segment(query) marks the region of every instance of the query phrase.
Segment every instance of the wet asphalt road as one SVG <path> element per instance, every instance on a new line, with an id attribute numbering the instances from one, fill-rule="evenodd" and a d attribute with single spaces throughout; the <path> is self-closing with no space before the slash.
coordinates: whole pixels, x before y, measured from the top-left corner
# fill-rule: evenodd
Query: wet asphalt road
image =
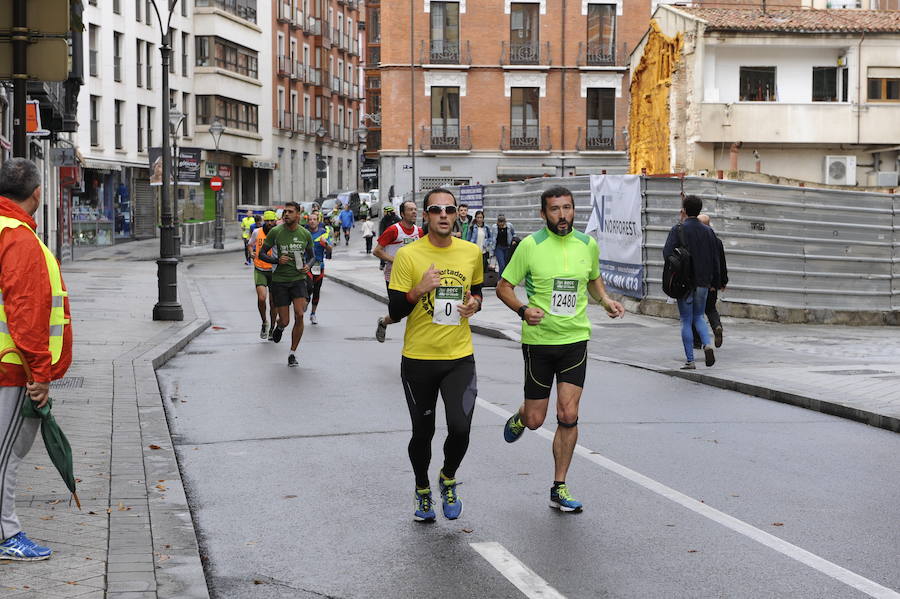
<path id="1" fill-rule="evenodd" d="M 373 340 L 374 322 L 385 306 L 326 279 L 317 326 L 307 324 L 296 369 L 286 368 L 289 335 L 279 345 L 261 342 L 250 273 L 233 254 L 186 262 L 206 301 L 215 328 L 209 329 L 159 372 L 173 434 L 207 564 L 209 587 L 214 598 L 410 597 L 845 598 L 877 596 L 878 587 L 900 590 L 900 479 L 897 475 L 899 435 L 829 416 L 626 367 L 591 361 L 580 417 L 580 440 L 584 455 L 573 458 L 569 486 L 586 507 L 583 514 L 561 514 L 546 507 L 553 466 L 549 440 L 531 431 L 513 446 L 502 441 L 503 415 L 516 409 L 521 392 L 521 352 L 513 342 L 475 336 L 480 401 L 476 409 L 469 452 L 458 473 L 465 510 L 460 520 L 423 524 L 412 521 L 412 474 L 406 454 L 409 423 L 398 375 L 403 325 L 393 325 L 383 346 Z M 548 585 L 541 591 L 521 591 L 473 548 L 472 543 L 498 543 Z M 433 477 L 437 476 L 444 432 L 439 428 L 434 444 Z M 753 539 L 787 540 L 782 553 Z M 874 582 L 867 593 L 840 581 L 847 571 L 858 588 Z M 800 562 L 817 557 L 823 560 L 818 570 Z M 615 473 L 619 464 L 645 477 Z"/>

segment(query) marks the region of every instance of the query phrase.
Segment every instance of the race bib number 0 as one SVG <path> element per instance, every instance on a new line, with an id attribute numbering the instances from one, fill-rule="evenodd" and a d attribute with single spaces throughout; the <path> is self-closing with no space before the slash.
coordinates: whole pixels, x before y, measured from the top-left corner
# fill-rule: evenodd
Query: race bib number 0
<path id="1" fill-rule="evenodd" d="M 578 299 L 577 295 L 578 287 L 578 281 L 574 279 L 554 279 L 551 300 L 550 310 L 551 314 L 561 316 L 570 316 L 575 314 Z"/>
<path id="2" fill-rule="evenodd" d="M 433 323 L 441 325 L 460 325 L 460 315 L 457 309 L 458 304 L 462 303 L 463 297 L 463 287 L 457 286 L 442 286 L 435 289 Z"/>

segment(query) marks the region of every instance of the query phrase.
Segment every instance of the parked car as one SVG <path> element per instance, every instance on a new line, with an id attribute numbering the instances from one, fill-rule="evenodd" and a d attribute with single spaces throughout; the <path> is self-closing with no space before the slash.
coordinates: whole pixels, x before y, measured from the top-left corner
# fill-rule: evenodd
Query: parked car
<path id="1" fill-rule="evenodd" d="M 346 191 L 337 193 L 337 200 L 345 207 L 349 205 L 350 209 L 356 218 L 358 217 L 360 202 L 360 194 L 354 191 Z"/>

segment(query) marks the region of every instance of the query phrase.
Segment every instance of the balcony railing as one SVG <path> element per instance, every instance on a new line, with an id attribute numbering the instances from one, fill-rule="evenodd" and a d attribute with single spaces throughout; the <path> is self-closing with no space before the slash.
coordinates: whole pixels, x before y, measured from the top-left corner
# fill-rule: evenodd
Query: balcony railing
<path id="1" fill-rule="evenodd" d="M 322 78 L 322 74 L 320 69 L 311 67 L 307 67 L 307 73 L 306 82 L 315 85 L 321 85 Z"/>
<path id="2" fill-rule="evenodd" d="M 500 65 L 550 65 L 550 43 L 528 42 L 511 42 L 501 41 L 501 54 Z"/>
<path id="3" fill-rule="evenodd" d="M 98 66 L 98 50 L 89 50 L 89 72 L 90 76 L 98 76 L 99 71 Z"/>
<path id="4" fill-rule="evenodd" d="M 294 120 L 293 131 L 300 133 L 306 133 L 306 119 L 304 115 L 297 113 L 294 116 Z"/>
<path id="5" fill-rule="evenodd" d="M 349 127 L 342 127 L 342 140 L 348 144 L 352 144 L 354 140 L 352 139 L 351 135 L 351 131 Z"/>
<path id="6" fill-rule="evenodd" d="M 332 37 L 333 45 L 337 47 L 342 47 L 343 36 L 341 31 L 336 28 L 332 28 Z"/>
<path id="7" fill-rule="evenodd" d="M 99 120 L 90 120 L 90 146 L 99 146 Z"/>
<path id="8" fill-rule="evenodd" d="M 580 42 L 579 47 L 577 63 L 578 66 L 613 66 L 616 64 L 615 59 L 615 44 L 595 44 Z"/>
<path id="9" fill-rule="evenodd" d="M 426 64 L 471 64 L 471 50 L 469 41 L 449 40 L 422 40 L 421 44 L 420 61 Z"/>
<path id="10" fill-rule="evenodd" d="M 257 23 L 257 13 L 256 8 L 248 6 L 239 5 L 236 0 L 195 0 L 195 5 L 199 7 L 215 7 L 253 23 Z"/>
<path id="11" fill-rule="evenodd" d="M 320 35 L 322 36 L 322 44 L 328 48 L 331 44 L 331 40 L 332 30 L 330 22 L 325 21 L 321 25 L 321 31 Z"/>
<path id="12" fill-rule="evenodd" d="M 304 13 L 301 9 L 297 8 L 292 19 L 290 24 L 292 28 L 298 29 L 302 27 L 305 22 L 305 17 Z"/>
<path id="13" fill-rule="evenodd" d="M 431 127 L 423 126 L 421 133 L 420 149 L 425 151 L 434 150 L 457 150 L 468 151 L 472 149 L 470 125 L 463 127 L 459 125 L 432 125 Z"/>
<path id="14" fill-rule="evenodd" d="M 550 128 L 537 125 L 512 125 L 511 127 L 503 126 L 501 136 L 501 151 L 542 151 L 546 152 L 551 150 L 551 143 Z"/>
<path id="15" fill-rule="evenodd" d="M 283 55 L 279 55 L 277 58 L 277 74 L 280 76 L 289 76 L 291 72 L 291 61 L 289 56 Z"/>
<path id="16" fill-rule="evenodd" d="M 361 98 L 359 88 L 359 86 L 354 84 L 351 87 L 351 96 L 349 96 L 353 99 L 359 99 Z"/>
<path id="17" fill-rule="evenodd" d="M 279 112 L 278 125 L 279 129 L 283 130 L 288 131 L 292 130 L 293 124 L 293 113 L 287 112 Z"/>
<path id="18" fill-rule="evenodd" d="M 115 148 L 118 149 L 123 149 L 124 145 L 123 144 L 123 124 L 114 124 Z"/>
<path id="19" fill-rule="evenodd" d="M 313 35 L 321 35 L 322 28 L 321 24 L 321 20 L 319 18 L 310 16 L 306 20 L 304 24 L 303 29 L 306 33 Z"/>
<path id="20" fill-rule="evenodd" d="M 589 126 L 578 128 L 578 138 L 576 148 L 579 151 L 611 151 L 615 150 L 615 131 L 613 126 Z"/>
<path id="21" fill-rule="evenodd" d="M 113 69 L 114 81 L 118 82 L 122 82 L 122 60 L 120 56 L 115 56 L 113 60 Z"/>
<path id="22" fill-rule="evenodd" d="M 351 36 L 349 48 L 349 52 L 354 55 L 359 55 L 359 42 L 356 36 Z"/>
<path id="23" fill-rule="evenodd" d="M 308 128 L 307 132 L 312 135 L 318 135 L 319 128 L 324 128 L 322 119 L 310 119 L 309 121 Z M 324 130 L 327 132 L 327 129 Z"/>
<path id="24" fill-rule="evenodd" d="M 278 5 L 277 18 L 278 22 L 285 23 L 290 22 L 292 16 L 293 10 L 290 3 L 279 3 Z"/>
<path id="25" fill-rule="evenodd" d="M 292 61 L 291 79 L 298 80 L 304 80 L 306 70 L 301 62 L 297 61 Z"/>

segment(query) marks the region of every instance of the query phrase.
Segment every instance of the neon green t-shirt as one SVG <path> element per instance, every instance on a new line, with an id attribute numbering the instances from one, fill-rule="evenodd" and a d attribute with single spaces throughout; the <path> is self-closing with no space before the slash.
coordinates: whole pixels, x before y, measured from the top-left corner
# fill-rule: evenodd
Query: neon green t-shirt
<path id="1" fill-rule="evenodd" d="M 594 238 L 576 231 L 564 236 L 555 235 L 546 227 L 522 240 L 502 274 L 503 279 L 516 286 L 524 280 L 530 308 L 537 307 L 546 313 L 539 326 L 531 326 L 523 321 L 521 338 L 523 344 L 546 345 L 563 345 L 590 339 L 591 327 L 586 311 L 588 301 L 587 284 L 600 276 L 599 261 L 599 248 Z"/>

